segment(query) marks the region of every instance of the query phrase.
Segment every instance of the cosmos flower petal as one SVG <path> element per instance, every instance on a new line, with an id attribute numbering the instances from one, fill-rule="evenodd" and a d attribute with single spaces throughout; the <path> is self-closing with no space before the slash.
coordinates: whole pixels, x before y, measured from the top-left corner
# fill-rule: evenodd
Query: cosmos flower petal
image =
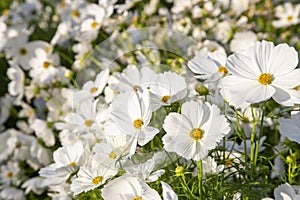
<path id="1" fill-rule="evenodd" d="M 177 195 L 173 190 L 170 185 L 169 185 L 166 183 L 162 181 L 161 180 L 162 189 L 163 199 L 166 200 L 178 200 L 178 196 Z"/>
<path id="2" fill-rule="evenodd" d="M 228 62 L 227 60 L 226 67 L 228 68 L 229 72 L 236 76 L 241 77 L 247 79 L 257 79 L 257 78 L 261 72 L 259 70 L 256 66 L 257 65 L 252 65 L 252 61 L 250 55 L 246 55 L 243 53 L 250 52 L 251 49 L 242 53 L 237 52 L 234 54 L 228 57 Z"/>
<path id="3" fill-rule="evenodd" d="M 233 76 L 227 76 L 222 79 L 221 85 L 223 88 L 223 94 L 222 94 L 227 101 L 232 105 L 240 108 L 244 107 L 246 102 L 245 100 L 250 90 L 257 85 L 257 81 L 255 80 L 256 81 L 251 80 L 243 79 Z"/>
<path id="4" fill-rule="evenodd" d="M 256 103 L 264 101 L 270 99 L 276 91 L 273 86 L 268 85 L 266 86 L 258 84 L 255 87 L 251 88 L 251 89 L 248 93 L 245 100 L 250 103 Z"/>
<path id="5" fill-rule="evenodd" d="M 271 61 L 270 66 L 272 66 L 269 71 L 271 74 L 282 75 L 283 75 L 290 72 L 294 69 L 295 69 L 299 61 L 298 58 L 298 54 L 293 47 L 290 47 L 286 44 L 279 44 L 273 49 L 271 57 Z"/>
<path id="6" fill-rule="evenodd" d="M 284 88 L 293 88 L 299 85 L 300 85 L 300 69 L 295 69 L 295 70 L 289 73 L 277 77 L 273 80 L 272 85 L 277 85 Z"/>
<path id="7" fill-rule="evenodd" d="M 271 59 L 270 58 L 273 51 L 274 45 L 272 42 L 268 42 L 264 40 L 261 42 L 257 42 L 255 46 L 255 58 L 254 58 L 256 61 L 261 70 L 262 74 L 263 73 L 269 72 L 271 63 L 269 63 Z"/>
<path id="8" fill-rule="evenodd" d="M 175 135 L 179 132 L 188 133 L 192 128 L 192 124 L 183 116 L 177 113 L 170 113 L 165 119 L 163 126 L 164 129 L 168 132 Z"/>

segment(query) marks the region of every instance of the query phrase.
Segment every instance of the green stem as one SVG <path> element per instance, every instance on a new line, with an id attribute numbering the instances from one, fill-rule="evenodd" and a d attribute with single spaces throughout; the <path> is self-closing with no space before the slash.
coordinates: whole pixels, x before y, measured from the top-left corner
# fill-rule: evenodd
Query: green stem
<path id="1" fill-rule="evenodd" d="M 252 171 L 251 176 L 253 179 L 253 177 L 255 170 L 254 162 L 255 150 L 255 132 L 257 124 L 257 120 L 254 114 L 254 111 L 252 106 L 251 104 L 252 119 L 253 117 L 252 124 L 251 138 L 250 155 L 250 161 L 252 165 Z"/>
<path id="2" fill-rule="evenodd" d="M 260 128 L 258 137 L 256 141 L 255 150 L 254 165 L 256 166 L 258 155 L 259 152 L 260 140 L 262 136 L 263 132 L 263 126 L 265 111 L 265 104 L 263 104 L 261 119 L 260 124 Z"/>
<path id="3" fill-rule="evenodd" d="M 203 173 L 202 164 L 202 160 L 200 160 L 197 162 L 198 174 L 198 185 L 199 195 L 199 199 L 201 199 L 201 200 L 205 198 L 203 198 L 202 189 L 202 181 Z"/>
<path id="4" fill-rule="evenodd" d="M 244 132 L 242 128 L 241 129 L 240 121 L 239 117 L 238 112 L 239 111 L 235 110 L 235 114 L 237 123 L 237 127 L 238 133 L 242 138 L 244 146 L 244 163 L 245 169 L 248 169 L 248 161 L 247 146 L 246 137 Z M 246 181 L 248 179 L 248 175 L 246 173 L 245 177 Z"/>
<path id="5" fill-rule="evenodd" d="M 180 177 L 181 182 L 180 180 L 182 186 L 187 193 L 188 193 L 189 197 L 189 199 L 194 199 L 195 198 L 192 192 L 188 186 L 186 182 L 185 177 L 186 176 L 182 175 Z"/>

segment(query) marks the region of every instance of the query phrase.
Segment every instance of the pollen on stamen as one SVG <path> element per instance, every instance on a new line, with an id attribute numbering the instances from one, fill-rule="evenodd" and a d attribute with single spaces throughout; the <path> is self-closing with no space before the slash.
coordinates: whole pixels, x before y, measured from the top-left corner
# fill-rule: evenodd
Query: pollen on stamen
<path id="1" fill-rule="evenodd" d="M 294 17 L 290 15 L 288 16 L 287 17 L 287 21 L 291 22 L 293 18 Z"/>
<path id="2" fill-rule="evenodd" d="M 114 159 L 115 159 L 117 155 L 112 151 L 109 155 L 109 158 Z"/>
<path id="3" fill-rule="evenodd" d="M 90 119 L 86 120 L 85 119 L 84 125 L 88 127 L 91 127 L 94 121 Z"/>
<path id="4" fill-rule="evenodd" d="M 137 92 L 138 92 L 139 86 L 138 85 L 134 85 L 133 88 L 134 91 Z"/>
<path id="5" fill-rule="evenodd" d="M 98 26 L 98 24 L 95 20 L 93 23 L 92 21 L 91 28 L 94 29 Z"/>
<path id="6" fill-rule="evenodd" d="M 134 200 L 142 200 L 142 197 L 136 197 L 134 198 L 132 199 Z"/>
<path id="7" fill-rule="evenodd" d="M 78 18 L 80 16 L 80 12 L 77 10 L 73 10 L 72 12 L 72 16 Z"/>
<path id="8" fill-rule="evenodd" d="M 273 79 L 271 74 L 268 73 L 265 73 L 261 74 L 258 78 L 258 82 L 263 85 L 267 85 L 271 84 Z"/>
<path id="9" fill-rule="evenodd" d="M 50 65 L 50 63 L 46 61 L 43 63 L 43 68 L 46 69 L 48 69 Z"/>
<path id="10" fill-rule="evenodd" d="M 218 68 L 218 72 L 223 73 L 223 77 L 224 76 L 228 73 L 228 69 L 224 66 L 219 66 Z"/>
<path id="11" fill-rule="evenodd" d="M 172 97 L 168 95 L 165 96 L 164 95 L 161 99 L 162 102 L 167 103 L 167 101 Z"/>
<path id="12" fill-rule="evenodd" d="M 74 162 L 72 162 L 67 165 L 71 167 L 77 166 L 76 165 L 76 163 Z"/>
<path id="13" fill-rule="evenodd" d="M 6 174 L 7 178 L 11 178 L 13 175 L 14 174 L 10 171 Z"/>
<path id="14" fill-rule="evenodd" d="M 224 164 L 225 166 L 229 166 L 233 165 L 233 163 L 231 159 L 227 159 Z"/>
<path id="15" fill-rule="evenodd" d="M 94 87 L 90 89 L 90 93 L 93 94 L 97 92 L 98 88 L 96 87 Z"/>
<path id="16" fill-rule="evenodd" d="M 22 56 L 26 55 L 27 54 L 27 50 L 25 48 L 21 48 L 19 51 Z"/>
<path id="17" fill-rule="evenodd" d="M 192 130 L 191 130 L 189 134 L 189 135 L 192 139 L 196 140 L 196 141 L 201 139 L 203 136 L 203 131 L 201 129 L 197 128 L 196 128 Z"/>
<path id="18" fill-rule="evenodd" d="M 136 119 L 135 121 L 134 119 L 133 125 L 135 128 L 140 129 L 143 125 L 143 121 L 140 119 Z"/>
<path id="19" fill-rule="evenodd" d="M 92 183 L 96 185 L 100 183 L 101 181 L 102 183 L 103 177 L 102 176 L 99 176 L 95 177 L 92 181 Z"/>

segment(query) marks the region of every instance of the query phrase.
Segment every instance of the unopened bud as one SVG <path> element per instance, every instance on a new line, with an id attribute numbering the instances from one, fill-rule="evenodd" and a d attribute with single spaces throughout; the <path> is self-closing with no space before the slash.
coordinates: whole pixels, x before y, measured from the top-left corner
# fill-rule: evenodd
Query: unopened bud
<path id="1" fill-rule="evenodd" d="M 208 88 L 204 85 L 200 83 L 198 83 L 197 85 L 196 83 L 195 90 L 198 94 L 199 92 L 199 95 L 204 96 L 209 94 L 209 92 Z"/>

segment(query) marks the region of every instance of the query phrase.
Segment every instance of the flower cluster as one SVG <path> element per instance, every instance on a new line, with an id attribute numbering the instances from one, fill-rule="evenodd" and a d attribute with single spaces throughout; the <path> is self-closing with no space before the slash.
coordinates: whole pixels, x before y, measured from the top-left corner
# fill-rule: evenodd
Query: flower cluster
<path id="1" fill-rule="evenodd" d="M 222 0 L 210 1 L 188 0 L 150 0 L 146 1 L 132 0 L 119 1 L 115 0 L 70 0 L 50 1 L 28 0 L 22 1 L 11 0 L 0 2 L 2 13 L 0 17 L 0 76 L 1 80 L 0 97 L 0 199 L 120 199 L 140 200 L 215 199 L 298 199 L 300 180 L 300 76 L 299 61 L 300 41 L 299 36 L 300 4 L 281 1 L 244 0 L 236 1 Z"/>

